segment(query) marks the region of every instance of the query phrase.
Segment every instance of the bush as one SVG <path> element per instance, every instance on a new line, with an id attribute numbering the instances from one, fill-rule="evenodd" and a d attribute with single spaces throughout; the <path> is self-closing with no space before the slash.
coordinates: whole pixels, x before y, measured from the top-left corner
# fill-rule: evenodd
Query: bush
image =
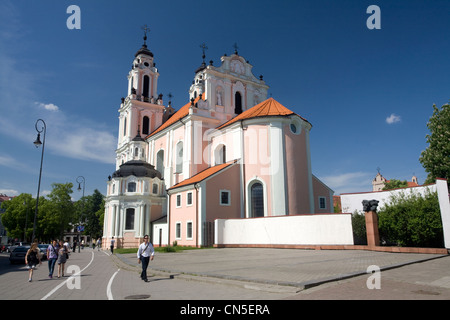
<path id="1" fill-rule="evenodd" d="M 427 192 L 423 198 L 420 194 L 412 192 L 408 194 L 402 192 L 391 197 L 388 204 L 381 208 L 378 213 L 380 238 L 385 242 L 390 243 L 394 243 L 399 246 L 420 247 L 443 247 L 443 232 L 441 218 L 437 193 Z"/>
<path id="2" fill-rule="evenodd" d="M 366 225 L 364 212 L 363 214 L 359 214 L 357 210 L 355 210 L 355 211 L 352 215 L 352 224 L 353 234 L 354 244 L 357 245 L 367 245 Z"/>

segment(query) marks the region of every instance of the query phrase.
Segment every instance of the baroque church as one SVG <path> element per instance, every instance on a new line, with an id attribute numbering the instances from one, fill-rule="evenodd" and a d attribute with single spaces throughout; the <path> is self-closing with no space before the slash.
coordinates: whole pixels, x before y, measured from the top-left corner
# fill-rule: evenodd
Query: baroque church
<path id="1" fill-rule="evenodd" d="M 128 76 L 127 96 L 123 98 L 119 108 L 119 130 L 116 154 L 116 170 L 108 179 L 105 206 L 103 241 L 107 243 L 114 237 L 118 248 L 137 247 L 148 233 L 154 246 L 179 245 L 200 247 L 214 245 L 214 220 L 219 219 L 257 219 L 261 217 L 326 213 L 333 212 L 333 191 L 312 174 L 309 137 L 312 126 L 308 121 L 272 98 L 267 98 L 269 88 L 261 76 L 256 78 L 252 72 L 253 66 L 235 50 L 233 54 L 221 56 L 221 66 L 214 66 L 212 60 L 207 66 L 204 53 L 202 64 L 197 68 L 186 98 L 186 104 L 177 110 L 172 107 L 170 101 L 164 106 L 162 95 L 158 95 L 158 79 L 160 75 L 155 65 L 155 57 L 147 47 L 145 34 L 143 46 L 136 52 Z"/>

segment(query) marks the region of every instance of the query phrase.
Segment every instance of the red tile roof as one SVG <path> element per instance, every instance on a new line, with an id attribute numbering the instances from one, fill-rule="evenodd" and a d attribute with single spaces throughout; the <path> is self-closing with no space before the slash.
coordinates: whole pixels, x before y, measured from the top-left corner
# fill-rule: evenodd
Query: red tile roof
<path id="1" fill-rule="evenodd" d="M 227 126 L 239 121 L 249 119 L 260 117 L 275 116 L 282 116 L 297 115 L 293 111 L 289 110 L 273 98 L 270 98 L 266 100 L 245 111 L 227 122 L 218 127 L 217 130 Z M 299 117 L 306 121 L 308 121 L 301 117 Z"/>
<path id="2" fill-rule="evenodd" d="M 274 116 L 283 116 L 296 115 L 305 121 L 309 123 L 307 120 L 290 110 L 285 107 L 274 99 L 270 98 L 262 102 L 247 110 L 223 124 L 216 129 L 220 129 L 239 121 L 249 119 L 261 117 Z M 146 137 L 147 138 L 163 130 L 183 118 L 189 114 L 189 110 L 191 103 L 189 102 L 172 115 L 169 119 Z M 201 98 L 197 97 L 194 102 L 194 105 Z"/>
<path id="3" fill-rule="evenodd" d="M 189 103 L 180 108 L 177 112 L 176 112 L 165 122 L 149 135 L 145 138 L 147 138 L 163 130 L 171 125 L 175 123 L 189 114 L 189 109 L 191 105 L 191 101 Z M 194 101 L 194 104 L 198 102 L 200 98 L 201 97 L 197 97 Z"/>
<path id="4" fill-rule="evenodd" d="M 192 184 L 194 184 L 202 181 L 207 178 L 237 162 L 238 161 L 234 160 L 229 162 L 211 167 L 210 167 L 187 179 L 175 185 L 168 189 L 169 190 Z"/>

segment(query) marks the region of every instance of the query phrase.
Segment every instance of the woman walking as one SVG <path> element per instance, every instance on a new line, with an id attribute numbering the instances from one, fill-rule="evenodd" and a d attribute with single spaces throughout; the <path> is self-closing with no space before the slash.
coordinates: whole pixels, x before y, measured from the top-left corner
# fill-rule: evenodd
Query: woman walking
<path id="1" fill-rule="evenodd" d="M 31 282 L 32 280 L 33 270 L 36 269 L 36 266 L 39 262 L 39 266 L 41 263 L 40 256 L 39 254 L 38 243 L 34 242 L 31 247 L 27 252 L 26 256 L 25 257 L 25 263 L 27 264 L 27 268 L 29 271 L 29 280 L 27 281 Z"/>
<path id="2" fill-rule="evenodd" d="M 68 254 L 68 250 L 66 246 L 64 245 L 62 240 L 59 242 L 58 257 L 57 261 L 58 265 L 58 276 L 56 277 L 60 278 L 61 276 L 64 277 L 64 269 Z"/>

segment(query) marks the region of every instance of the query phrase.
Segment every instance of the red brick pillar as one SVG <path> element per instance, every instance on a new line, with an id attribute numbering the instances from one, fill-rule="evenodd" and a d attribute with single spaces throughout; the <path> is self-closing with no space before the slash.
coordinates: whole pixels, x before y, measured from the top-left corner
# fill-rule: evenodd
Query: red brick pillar
<path id="1" fill-rule="evenodd" d="M 379 246 L 380 244 L 378 225 L 378 218 L 376 212 L 372 211 L 367 211 L 369 212 L 365 212 L 366 232 L 367 236 L 367 240 L 368 246 Z"/>

